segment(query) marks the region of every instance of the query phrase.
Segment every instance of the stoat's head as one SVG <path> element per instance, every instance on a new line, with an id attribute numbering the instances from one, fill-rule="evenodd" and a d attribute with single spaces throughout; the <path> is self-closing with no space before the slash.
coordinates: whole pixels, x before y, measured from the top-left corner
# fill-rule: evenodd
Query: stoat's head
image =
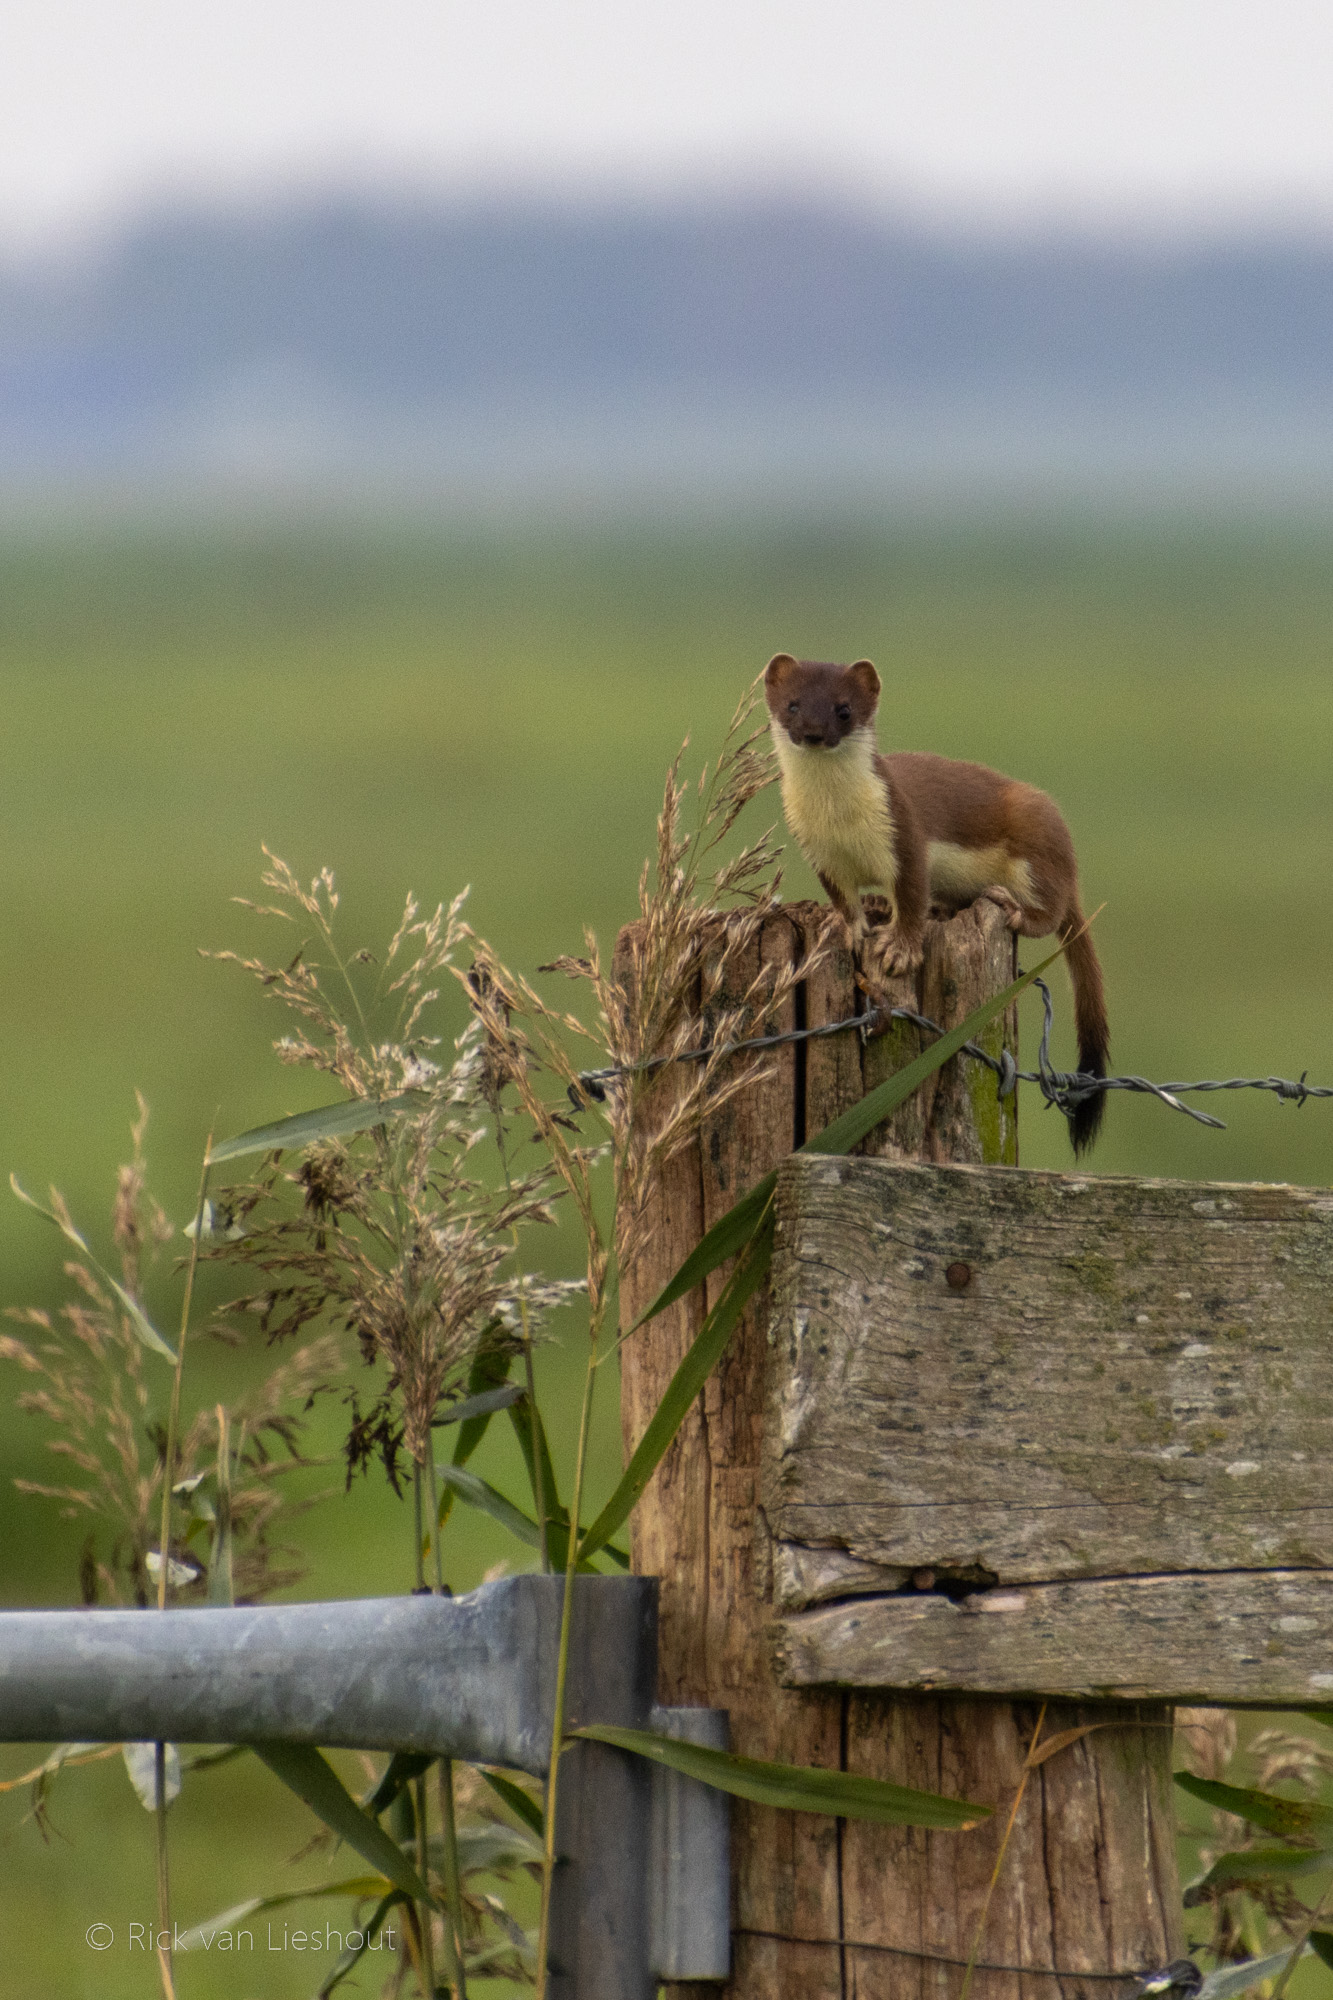
<path id="1" fill-rule="evenodd" d="M 777 654 L 769 663 L 764 676 L 766 697 L 774 732 L 802 749 L 834 749 L 850 736 L 873 729 L 881 683 L 872 662 L 863 659 L 848 666 L 799 660 L 787 654 Z"/>

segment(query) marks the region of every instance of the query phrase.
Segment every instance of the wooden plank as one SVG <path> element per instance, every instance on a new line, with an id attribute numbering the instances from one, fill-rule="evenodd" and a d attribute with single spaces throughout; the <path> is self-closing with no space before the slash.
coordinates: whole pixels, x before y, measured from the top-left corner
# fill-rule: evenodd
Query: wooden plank
<path id="1" fill-rule="evenodd" d="M 1184 1572 L 1333 1567 L 1333 1504 L 1325 1474 L 1333 1447 L 1333 1194 L 1313 1189 L 1029 1173 L 1009 1169 L 794 1159 L 782 1169 L 773 1289 L 764 1503 L 777 1542 L 778 1601 L 788 1610 L 851 1590 L 874 1593 L 876 1565 L 888 1571 L 886 1590 L 917 1569 L 998 1584 Z"/>
<path id="2" fill-rule="evenodd" d="M 779 1676 L 785 1685 L 938 1688 L 1013 1697 L 1046 1694 L 1071 1699 L 1153 1700 L 1258 1707 L 1327 1706 L 1333 1699 L 1333 1570 L 1286 1570 L 1209 1576 L 1143 1577 L 1052 1583 L 979 1592 L 957 1603 L 936 1593 L 883 1597 L 809 1611 L 777 1622 L 772 1634 Z"/>

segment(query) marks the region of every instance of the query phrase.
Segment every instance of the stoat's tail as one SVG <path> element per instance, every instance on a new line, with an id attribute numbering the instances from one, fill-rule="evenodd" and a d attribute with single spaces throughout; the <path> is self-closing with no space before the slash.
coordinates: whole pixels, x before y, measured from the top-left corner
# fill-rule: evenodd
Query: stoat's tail
<path id="1" fill-rule="evenodd" d="M 1109 1055 L 1109 1031 L 1100 963 L 1077 902 L 1060 926 L 1059 936 L 1066 945 L 1065 955 L 1072 985 L 1080 1071 L 1095 1076 L 1104 1076 Z M 1076 1156 L 1089 1150 L 1098 1136 L 1104 1113 L 1106 1092 L 1099 1091 L 1080 1102 L 1070 1121 L 1071 1142 Z"/>

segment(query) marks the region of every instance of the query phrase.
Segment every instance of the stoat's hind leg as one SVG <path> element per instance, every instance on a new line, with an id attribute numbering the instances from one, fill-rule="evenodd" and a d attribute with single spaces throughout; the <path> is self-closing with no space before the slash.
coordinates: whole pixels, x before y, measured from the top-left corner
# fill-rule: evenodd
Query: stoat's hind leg
<path id="1" fill-rule="evenodd" d="M 994 884 L 982 889 L 976 900 L 989 900 L 1004 913 L 1008 929 L 1021 934 L 1026 914 L 1022 905 L 1009 889 L 999 884 Z"/>
<path id="2" fill-rule="evenodd" d="M 989 900 L 1001 910 L 1011 931 L 1023 937 L 1036 938 L 1048 935 L 1056 928 L 1055 920 L 1043 908 L 1030 908 L 1021 903 L 1007 887 L 994 883 L 982 890 L 976 900 Z"/>

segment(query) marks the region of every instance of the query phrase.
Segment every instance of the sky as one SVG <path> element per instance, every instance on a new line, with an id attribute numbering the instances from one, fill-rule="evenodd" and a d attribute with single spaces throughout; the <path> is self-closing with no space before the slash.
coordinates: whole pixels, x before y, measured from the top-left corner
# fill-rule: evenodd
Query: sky
<path id="1" fill-rule="evenodd" d="M 1158 230 L 1314 224 L 1333 233 L 1333 9 L 1328 0 L 826 0 L 8 0 L 0 0 L 0 248 L 43 251 L 81 240 L 145 208 L 183 200 L 284 200 L 322 186 L 386 185 L 469 194 L 501 188 L 596 195 L 777 184 L 1004 231 L 1054 223 Z"/>

